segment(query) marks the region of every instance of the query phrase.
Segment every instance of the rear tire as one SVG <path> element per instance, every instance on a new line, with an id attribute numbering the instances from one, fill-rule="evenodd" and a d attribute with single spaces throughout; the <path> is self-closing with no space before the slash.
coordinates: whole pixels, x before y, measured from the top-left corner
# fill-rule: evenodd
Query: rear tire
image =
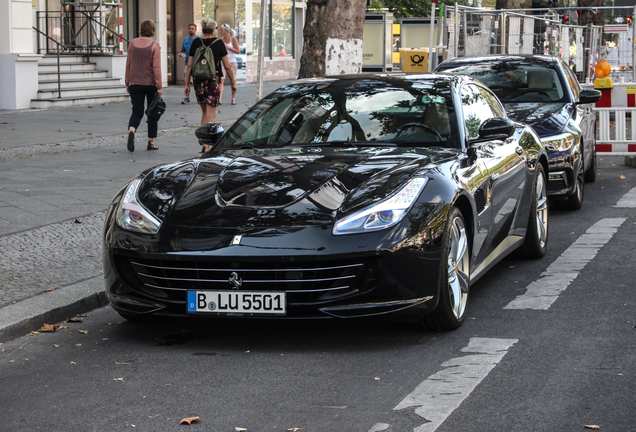
<path id="1" fill-rule="evenodd" d="M 464 321 L 468 299 L 470 282 L 470 245 L 464 219 L 460 211 L 452 206 L 447 218 L 444 236 L 441 260 L 441 268 L 440 289 L 438 305 L 434 312 L 426 316 L 417 323 L 419 327 L 431 330 L 451 330 L 459 328 Z"/>
<path id="2" fill-rule="evenodd" d="M 531 207 L 525 239 L 524 244 L 516 251 L 515 255 L 520 258 L 527 259 L 537 259 L 543 257 L 547 251 L 548 233 L 548 223 L 549 215 L 548 211 L 547 184 L 544 167 L 539 163 L 537 166 L 537 170 L 531 203 Z"/>

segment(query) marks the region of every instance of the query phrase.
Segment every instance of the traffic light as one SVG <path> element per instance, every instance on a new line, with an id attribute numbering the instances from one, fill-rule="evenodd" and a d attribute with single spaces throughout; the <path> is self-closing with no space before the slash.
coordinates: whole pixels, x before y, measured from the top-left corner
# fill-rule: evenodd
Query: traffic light
<path id="1" fill-rule="evenodd" d="M 562 17 L 562 24 L 569 24 L 569 16 L 570 15 L 566 14 Z"/>
<path id="2" fill-rule="evenodd" d="M 632 20 L 632 17 L 628 16 L 627 18 L 626 16 L 626 22 L 627 24 L 631 24 Z"/>

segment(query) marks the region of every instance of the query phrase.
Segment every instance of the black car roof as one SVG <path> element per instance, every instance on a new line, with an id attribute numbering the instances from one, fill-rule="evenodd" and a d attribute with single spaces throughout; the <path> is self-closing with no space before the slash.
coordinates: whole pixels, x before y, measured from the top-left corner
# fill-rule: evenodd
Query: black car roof
<path id="1" fill-rule="evenodd" d="M 317 84 L 325 82 L 339 82 L 343 83 L 350 82 L 357 82 L 369 80 L 379 81 L 389 83 L 404 83 L 416 81 L 442 80 L 452 82 L 456 82 L 466 80 L 474 80 L 466 76 L 460 76 L 452 74 L 431 72 L 432 73 L 413 74 L 409 74 L 401 72 L 394 72 L 392 73 L 371 73 L 349 74 L 307 78 L 302 78 L 289 83 L 289 85 L 306 84 Z"/>
<path id="2" fill-rule="evenodd" d="M 441 63 L 437 68 L 444 68 L 450 66 L 456 66 L 481 63 L 491 63 L 508 62 L 534 64 L 546 64 L 544 63 L 558 64 L 559 58 L 554 56 L 544 55 L 492 55 L 488 56 L 464 57 L 447 60 Z"/>

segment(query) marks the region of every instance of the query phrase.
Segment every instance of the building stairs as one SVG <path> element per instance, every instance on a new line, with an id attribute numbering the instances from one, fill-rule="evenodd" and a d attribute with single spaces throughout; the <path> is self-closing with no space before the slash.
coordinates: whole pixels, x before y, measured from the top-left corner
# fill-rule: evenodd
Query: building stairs
<path id="1" fill-rule="evenodd" d="M 60 55 L 60 93 L 58 89 L 57 55 L 46 55 L 38 62 L 38 88 L 37 99 L 31 99 L 31 108 L 49 108 L 110 103 L 128 101 L 129 97 L 125 86 L 120 78 L 109 78 L 107 70 L 98 70 L 95 63 L 87 62 L 83 56 L 65 55 Z"/>

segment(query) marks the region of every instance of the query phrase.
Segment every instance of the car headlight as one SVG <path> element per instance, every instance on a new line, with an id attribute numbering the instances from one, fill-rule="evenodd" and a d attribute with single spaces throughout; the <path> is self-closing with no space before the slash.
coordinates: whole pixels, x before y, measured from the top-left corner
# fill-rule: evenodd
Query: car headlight
<path id="1" fill-rule="evenodd" d="M 575 135 L 568 133 L 549 137 L 543 138 L 541 140 L 543 144 L 548 150 L 557 151 L 564 151 L 569 149 L 573 146 L 576 141 Z"/>
<path id="2" fill-rule="evenodd" d="M 151 213 L 139 202 L 137 194 L 139 187 L 142 182 L 142 178 L 136 178 L 131 182 L 126 190 L 122 199 L 118 206 L 116 214 L 116 223 L 123 229 L 136 232 L 148 234 L 157 234 L 161 225 L 161 221 Z"/>
<path id="3" fill-rule="evenodd" d="M 333 235 L 340 235 L 358 233 L 381 230 L 393 226 L 402 220 L 428 181 L 428 178 L 414 178 L 409 181 L 399 192 L 387 199 L 366 209 L 359 211 L 336 222 L 332 231 Z"/>

